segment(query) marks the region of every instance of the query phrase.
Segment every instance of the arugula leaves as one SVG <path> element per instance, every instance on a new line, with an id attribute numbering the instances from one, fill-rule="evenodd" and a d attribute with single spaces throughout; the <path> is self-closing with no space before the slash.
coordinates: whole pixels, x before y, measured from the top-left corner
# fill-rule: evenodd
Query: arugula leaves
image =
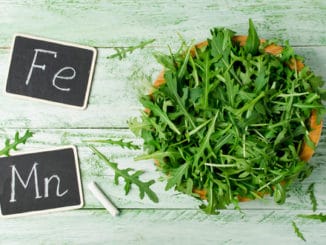
<path id="1" fill-rule="evenodd" d="M 326 222 L 326 215 L 320 212 L 321 213 L 317 214 L 315 213 L 317 209 L 318 204 L 317 201 L 314 191 L 314 187 L 315 183 L 311 183 L 308 188 L 306 192 L 306 194 L 309 194 L 310 201 L 312 205 L 313 214 L 300 214 L 296 215 L 296 217 L 306 219 L 314 220 L 318 220 L 321 222 Z M 303 236 L 303 235 L 297 226 L 294 221 L 292 221 L 292 225 L 297 236 L 303 240 L 306 241 Z"/>
<path id="2" fill-rule="evenodd" d="M 26 130 L 23 136 L 20 136 L 19 132 L 16 132 L 14 138 L 13 142 L 12 143 L 10 139 L 6 139 L 4 148 L 0 150 L 0 156 L 2 155 L 9 156 L 11 150 L 17 150 L 17 146 L 20 144 L 25 144 L 27 140 L 33 136 L 33 134 L 31 131 L 27 130 Z"/>
<path id="3" fill-rule="evenodd" d="M 141 96 L 140 101 L 149 112 L 141 114 L 140 121 L 133 119 L 130 124 L 132 130 L 142 137 L 147 154 L 138 159 L 156 159 L 158 168 L 166 174 L 168 179 L 166 189 L 172 188 L 194 196 L 193 192 L 200 189 L 205 194 L 206 202 L 202 207 L 205 212 L 212 214 L 218 213 L 217 209 L 224 208 L 232 203 L 236 206 L 240 196 L 252 199 L 259 198 L 265 193 L 273 194 L 275 202 L 281 204 L 285 202 L 288 185 L 295 179 L 308 176 L 311 172 L 311 166 L 300 159 L 300 152 L 303 138 L 309 145 L 314 146 L 308 136 L 309 132 L 308 120 L 312 111 L 315 110 L 320 121 L 325 110 L 321 100 L 326 92 L 322 89 L 323 81 L 306 66 L 300 69 L 296 60 L 302 59 L 295 54 L 293 49 L 286 43 L 281 55 L 275 56 L 265 52 L 264 48 L 272 43 L 268 41 L 262 45 L 253 23 L 250 19 L 247 42 L 244 47 L 235 41 L 235 32 L 224 28 L 213 28 L 207 46 L 202 47 L 184 46 L 175 53 L 155 55 L 157 60 L 164 66 L 164 73 L 165 84 L 153 89 L 152 94 Z"/>

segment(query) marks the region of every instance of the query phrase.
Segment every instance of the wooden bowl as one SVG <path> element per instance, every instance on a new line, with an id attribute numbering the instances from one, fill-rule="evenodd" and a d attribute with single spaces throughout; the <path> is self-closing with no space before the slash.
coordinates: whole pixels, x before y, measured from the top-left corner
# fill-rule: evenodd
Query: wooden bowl
<path id="1" fill-rule="evenodd" d="M 322 120 L 318 125 L 317 120 L 317 114 L 315 110 L 313 110 L 309 119 L 309 126 L 311 130 L 309 133 L 309 137 L 316 147 L 317 146 L 321 136 L 323 124 Z M 304 140 L 300 152 L 300 157 L 303 161 L 308 162 L 314 154 L 314 151 Z M 273 44 L 272 44 L 265 47 L 264 50 L 267 53 L 274 55 L 279 55 L 283 52 L 283 47 Z M 305 65 L 299 60 L 293 59 L 289 65 L 290 69 L 297 69 L 299 72 Z M 164 76 L 164 70 L 162 70 L 155 81 L 153 85 L 157 88 L 165 83 Z M 234 36 L 232 40 L 239 43 L 240 46 L 244 46 L 248 37 L 243 35 L 237 35 L 239 36 Z M 208 41 L 204 41 L 195 45 L 195 46 L 191 51 L 191 55 L 194 56 L 195 54 L 195 48 L 200 48 L 204 47 L 208 45 Z M 194 189 L 193 192 L 199 195 L 201 199 L 206 199 L 206 190 L 202 189 Z M 238 196 L 240 202 L 252 200 L 250 198 Z M 258 195 L 262 196 L 269 193 L 257 193 Z M 261 44 L 267 41 L 264 39 L 260 39 Z M 158 164 L 157 160 L 155 164 Z"/>

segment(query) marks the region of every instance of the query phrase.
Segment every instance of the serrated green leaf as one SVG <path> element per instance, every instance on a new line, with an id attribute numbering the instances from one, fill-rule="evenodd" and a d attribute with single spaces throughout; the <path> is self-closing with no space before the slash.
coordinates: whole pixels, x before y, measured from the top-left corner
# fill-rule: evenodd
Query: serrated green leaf
<path id="1" fill-rule="evenodd" d="M 312 209 L 314 213 L 317 209 L 318 204 L 317 201 L 316 196 L 315 198 L 314 187 L 315 183 L 311 183 L 308 188 L 307 190 L 307 194 L 309 194 L 311 205 L 312 203 Z"/>
<path id="2" fill-rule="evenodd" d="M 188 178 L 186 182 L 186 193 L 190 195 L 193 193 L 193 180 L 190 178 Z"/>
<path id="3" fill-rule="evenodd" d="M 0 150 L 0 156 L 2 155 L 9 156 L 11 150 L 17 150 L 17 146 L 20 144 L 25 144 L 27 140 L 33 136 L 33 134 L 31 131 L 27 130 L 26 130 L 24 135 L 21 137 L 19 136 L 19 132 L 16 132 L 14 138 L 14 142 L 11 143 L 10 139 L 6 139 L 5 142 L 5 146 L 4 148 Z"/>
<path id="4" fill-rule="evenodd" d="M 255 55 L 257 54 L 259 50 L 260 40 L 257 33 L 254 25 L 252 20 L 250 18 L 249 20 L 249 24 L 248 37 L 245 45 L 244 48 L 247 54 L 251 53 L 249 54 Z"/>
<path id="5" fill-rule="evenodd" d="M 169 118 L 165 112 L 158 107 L 158 105 L 157 105 L 145 100 L 142 100 L 143 105 L 147 108 L 151 110 L 154 114 L 160 117 L 162 121 L 166 123 L 171 129 L 172 130 L 176 133 L 180 135 L 181 134 L 177 127 L 176 126 Z"/>
<path id="6" fill-rule="evenodd" d="M 318 220 L 322 222 L 326 222 L 326 215 L 322 213 L 318 213 L 320 214 L 308 214 L 310 215 L 300 214 L 296 216 L 298 217 L 307 219 Z"/>
<path id="7" fill-rule="evenodd" d="M 203 153 L 205 149 L 210 148 L 211 150 L 211 147 L 209 143 L 211 135 L 212 135 L 215 130 L 215 124 L 217 119 L 218 113 L 216 113 L 213 120 L 212 120 L 210 124 L 207 132 L 204 138 L 203 138 L 199 148 L 195 155 L 194 160 L 194 165 L 197 165 L 199 160 Z"/>
<path id="8" fill-rule="evenodd" d="M 107 57 L 107 59 L 119 58 L 119 60 L 122 60 L 124 58 L 126 58 L 127 54 L 131 54 L 132 53 L 136 50 L 138 49 L 142 49 L 146 46 L 156 41 L 154 40 L 156 39 L 152 39 L 148 40 L 142 41 L 140 43 L 134 46 L 124 47 L 116 47 L 113 49 L 117 52 Z"/>
<path id="9" fill-rule="evenodd" d="M 273 194 L 274 200 L 276 203 L 281 204 L 285 203 L 286 197 L 286 193 L 283 186 L 279 183 L 275 185 Z"/>
<path id="10" fill-rule="evenodd" d="M 219 208 L 218 203 L 215 199 L 219 198 L 216 196 L 218 196 L 215 192 L 214 184 L 212 182 L 209 187 L 208 193 L 207 195 L 208 203 L 206 204 L 202 204 L 200 207 L 205 213 L 210 214 L 217 215 L 221 213 L 217 210 L 222 207 L 220 207 Z"/>
<path id="11" fill-rule="evenodd" d="M 299 228 L 293 220 L 292 222 L 292 226 L 296 235 L 297 235 L 297 238 L 298 236 L 301 240 L 306 241 L 305 237 L 304 236 L 300 230 Z"/>
<path id="12" fill-rule="evenodd" d="M 186 109 L 184 104 L 178 93 L 177 82 L 176 78 L 173 74 L 172 72 L 167 72 L 169 71 L 165 72 L 164 77 L 166 81 L 166 85 L 167 91 L 165 92 L 169 93 L 169 94 L 174 101 L 179 107 L 180 110 L 188 121 L 189 121 L 190 125 L 193 128 L 197 127 L 196 126 L 194 122 L 192 117 L 191 117 Z"/>
<path id="13" fill-rule="evenodd" d="M 139 190 L 140 194 L 140 198 L 143 199 L 145 194 L 154 202 L 156 203 L 159 201 L 157 196 L 150 188 L 151 185 L 155 183 L 155 181 L 153 180 L 146 182 L 141 181 L 139 178 L 140 173 L 139 171 L 134 175 L 128 173 L 131 171 L 135 171 L 131 168 L 123 169 L 118 169 L 118 164 L 111 161 L 104 155 L 93 146 L 89 146 L 92 151 L 102 160 L 110 167 L 115 171 L 115 175 L 121 177 L 125 180 L 125 187 L 126 194 L 128 194 L 131 188 L 132 183 L 133 184 L 137 186 Z M 115 183 L 117 183 L 117 177 L 115 177 Z"/>
<path id="14" fill-rule="evenodd" d="M 188 167 L 189 169 L 189 164 L 187 163 L 185 163 L 178 168 L 174 170 L 173 175 L 169 178 L 165 188 L 165 190 L 168 190 L 177 185 L 177 186 L 181 184 L 182 180 L 187 177 Z"/>

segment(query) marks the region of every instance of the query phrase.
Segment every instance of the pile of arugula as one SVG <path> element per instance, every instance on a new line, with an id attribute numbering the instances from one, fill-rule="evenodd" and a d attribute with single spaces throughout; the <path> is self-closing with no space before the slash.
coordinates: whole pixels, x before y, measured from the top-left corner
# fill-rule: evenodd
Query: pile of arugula
<path id="1" fill-rule="evenodd" d="M 322 87 L 323 81 L 306 66 L 300 70 L 293 66 L 293 60 L 302 60 L 286 42 L 281 54 L 277 56 L 264 52 L 264 47 L 271 44 L 270 40 L 261 44 L 253 23 L 250 19 L 247 43 L 243 47 L 232 40 L 236 33 L 226 28 L 216 28 L 212 30 L 208 45 L 200 48 L 182 43 L 181 47 L 176 53 L 164 54 L 156 54 L 157 61 L 163 65 L 165 83 L 153 90 L 150 95 L 141 96 L 140 101 L 147 110 L 142 113 L 141 121 L 132 120 L 129 124 L 131 130 L 142 137 L 147 154 L 136 159 L 156 159 L 158 168 L 168 176 L 167 189 L 173 188 L 198 198 L 207 199 L 201 207 L 208 214 L 216 214 L 218 209 L 224 208 L 231 203 L 238 207 L 240 196 L 252 199 L 261 198 L 267 192 L 273 196 L 276 203 L 284 203 L 288 186 L 293 180 L 306 178 L 310 173 L 313 167 L 300 159 L 300 151 L 303 140 L 311 147 L 315 147 L 308 136 L 309 130 L 308 120 L 313 109 L 317 114 L 319 123 L 325 110 L 322 102 L 326 94 Z"/>

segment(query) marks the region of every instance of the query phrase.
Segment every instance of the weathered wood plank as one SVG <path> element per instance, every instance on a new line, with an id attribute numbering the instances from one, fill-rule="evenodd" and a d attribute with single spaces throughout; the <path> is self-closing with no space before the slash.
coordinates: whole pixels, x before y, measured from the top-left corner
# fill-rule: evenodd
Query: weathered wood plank
<path id="1" fill-rule="evenodd" d="M 15 98 L 8 96 L 1 96 L 0 101 L 0 127 L 7 128 L 18 128 L 22 127 L 35 128 L 108 128 L 127 127 L 126 121 L 131 117 L 139 115 L 142 108 L 138 101 L 139 94 L 148 91 L 150 82 L 156 77 L 161 68 L 156 62 L 152 55 L 155 50 L 161 50 L 163 49 L 149 48 L 140 50 L 123 60 L 105 58 L 114 51 L 111 49 L 99 49 L 99 56 L 96 68 L 95 75 L 88 108 L 84 111 L 69 109 L 63 107 L 46 104 L 41 102 Z M 307 57 L 306 63 L 314 68 L 316 74 L 322 76 L 326 81 L 326 46 L 324 47 L 313 47 L 297 48 L 298 53 Z M 9 50 L 0 50 L 0 70 L 6 71 L 8 66 L 8 54 Z M 6 77 L 6 73 L 1 71 L 0 76 L 1 85 L 0 89 L 4 89 Z M 167 52 L 167 48 L 163 48 L 164 52 Z"/>
<path id="2" fill-rule="evenodd" d="M 31 150 L 73 144 L 78 147 L 81 169 L 82 180 L 84 188 L 86 208 L 97 208 L 101 207 L 87 188 L 87 184 L 91 181 L 96 181 L 112 200 L 120 208 L 152 208 L 156 209 L 165 208 L 186 208 L 197 209 L 201 202 L 193 198 L 174 191 L 165 191 L 166 177 L 156 171 L 154 166 L 153 161 L 133 161 L 135 156 L 142 154 L 142 150 L 133 150 L 123 149 L 117 146 L 112 146 L 95 143 L 94 145 L 109 157 L 112 161 L 116 161 L 120 168 L 132 167 L 131 168 L 144 170 L 143 180 L 155 179 L 158 182 L 153 185 L 153 189 L 157 194 L 160 200 L 158 204 L 153 203 L 147 197 L 140 201 L 139 194 L 137 187 L 133 188 L 130 194 L 125 197 L 123 186 L 123 182 L 118 186 L 114 185 L 114 172 L 94 155 L 91 152 L 84 140 L 101 139 L 111 138 L 112 139 L 122 139 L 133 141 L 137 144 L 141 145 L 141 140 L 134 137 L 129 130 L 108 129 L 37 129 L 34 136 L 26 145 L 20 146 L 20 150 Z M 326 190 L 324 187 L 326 183 L 326 136 L 324 132 L 315 155 L 310 164 L 319 165 L 308 179 L 302 183 L 298 183 L 293 186 L 285 205 L 276 205 L 270 196 L 265 199 L 252 202 L 242 203 L 241 207 L 248 209 L 311 209 L 310 201 L 308 196 L 305 192 L 310 183 L 315 183 L 316 194 L 320 208 L 326 208 Z M 2 129 L 0 132 L 0 140 L 3 142 L 6 137 L 11 138 L 14 134 L 15 129 Z M 163 179 L 161 182 L 157 179 Z"/>
<path id="3" fill-rule="evenodd" d="M 1 96 L 0 101 L 0 149 L 5 136 L 12 136 L 17 129 L 32 128 L 36 134 L 28 144 L 19 149 L 35 149 L 70 144 L 78 145 L 86 205 L 84 209 L 39 216 L 11 219 L 0 219 L 0 244 L 192 244 L 297 244 L 301 242 L 293 232 L 290 221 L 295 220 L 306 238 L 309 244 L 326 244 L 325 223 L 300 219 L 295 216 L 301 213 L 311 213 L 310 199 L 305 192 L 309 184 L 314 182 L 318 204 L 318 212 L 326 212 L 326 123 L 318 150 L 310 163 L 319 165 L 308 179 L 292 186 L 286 205 L 275 205 L 271 197 L 261 200 L 242 203 L 243 213 L 230 209 L 223 210 L 219 216 L 207 216 L 198 209 L 199 201 L 177 192 L 164 190 L 166 181 L 156 183 L 153 188 L 161 200 L 156 205 L 147 198 L 140 200 L 135 187 L 128 196 L 124 195 L 123 185 L 115 186 L 113 182 L 113 172 L 93 155 L 83 140 L 102 138 L 125 138 L 141 144 L 126 128 L 126 120 L 139 114 L 138 91 L 144 93 L 149 90 L 145 85 L 154 78 L 161 69 L 150 53 L 156 50 L 165 50 L 168 44 L 174 49 L 179 45 L 178 32 L 187 40 L 201 41 L 209 35 L 209 29 L 215 26 L 226 26 L 242 34 L 247 32 L 248 18 L 253 17 L 261 37 L 289 39 L 299 53 L 307 57 L 307 63 L 326 80 L 326 49 L 325 14 L 326 6 L 324 0 L 306 1 L 291 0 L 287 1 L 279 0 L 216 1 L 212 0 L 200 1 L 169 0 L 165 1 L 103 0 L 57 0 L 0 0 L 0 89 L 4 90 L 9 50 L 13 34 L 19 32 L 99 47 L 99 54 L 89 106 L 85 111 L 73 110 L 45 104 Z M 134 162 L 133 157 L 143 152 L 121 149 L 117 147 L 94 144 L 122 168 L 129 167 L 146 170 L 143 179 L 157 179 L 162 177 L 151 161 Z M 86 188 L 87 183 L 92 180 L 97 181 L 111 199 L 122 211 L 120 217 L 113 218 L 103 209 Z M 146 49 L 137 51 L 123 60 L 108 60 L 104 58 L 114 51 L 112 47 L 128 46 L 156 37 L 156 42 Z"/>
<path id="4" fill-rule="evenodd" d="M 119 217 L 111 217 L 105 210 L 93 210 L 73 211 L 39 216 L 0 220 L 0 231 L 1 243 L 6 244 L 107 244 L 205 244 L 211 243 L 216 244 L 267 244 L 298 244 L 302 241 L 295 235 L 291 223 L 294 219 L 307 240 L 307 244 L 324 244 L 326 239 L 325 227 L 326 223 L 297 218 L 296 214 L 309 213 L 301 210 L 284 211 L 264 210 L 247 210 L 242 213 L 235 211 L 223 211 L 217 216 L 207 216 L 199 211 L 191 210 L 123 210 Z"/>
<path id="5" fill-rule="evenodd" d="M 5 128 L 12 127 L 47 128 L 62 128 L 97 127 L 101 128 L 114 127 L 126 127 L 126 122 L 130 117 L 139 115 L 141 107 L 137 101 L 138 96 L 137 91 L 141 90 L 148 82 L 145 74 L 151 75 L 159 72 L 160 66 L 154 60 L 151 54 L 153 49 L 145 50 L 148 52 L 143 52 L 139 51 L 129 58 L 121 61 L 117 59 L 109 59 L 105 58 L 114 50 L 100 49 L 92 88 L 88 108 L 82 111 L 44 103 L 42 102 L 1 95 L 0 112 L 1 115 L 0 126 Z M 0 69 L 6 71 L 9 64 L 8 50 L 0 50 Z M 6 72 L 1 72 L 0 77 L 2 92 L 5 88 L 6 78 Z M 142 93 L 147 92 L 143 90 Z"/>
<path id="6" fill-rule="evenodd" d="M 100 47 L 131 45 L 144 39 L 154 38 L 158 39 L 158 45 L 175 44 L 178 39 L 176 33 L 180 33 L 188 39 L 201 40 L 207 36 L 211 27 L 218 26 L 225 26 L 242 34 L 247 33 L 248 25 L 248 18 L 252 17 L 257 24 L 260 35 L 269 38 L 273 37 L 285 39 L 290 39 L 292 44 L 299 45 L 326 45 L 326 38 L 324 30 L 326 22 L 325 17 L 325 4 L 324 0 L 306 1 L 298 1 L 294 0 L 286 1 L 279 0 L 271 2 L 266 0 L 260 1 L 251 0 L 247 1 L 218 1 L 211 0 L 203 2 L 199 0 L 193 1 L 155 1 L 149 2 L 145 0 L 137 1 L 128 0 L 100 1 L 96 0 L 88 1 L 48 1 L 40 0 L 34 1 L 0 0 L 0 46 L 9 46 L 13 33 L 20 32 L 41 35 L 52 38 L 57 38 Z"/>

